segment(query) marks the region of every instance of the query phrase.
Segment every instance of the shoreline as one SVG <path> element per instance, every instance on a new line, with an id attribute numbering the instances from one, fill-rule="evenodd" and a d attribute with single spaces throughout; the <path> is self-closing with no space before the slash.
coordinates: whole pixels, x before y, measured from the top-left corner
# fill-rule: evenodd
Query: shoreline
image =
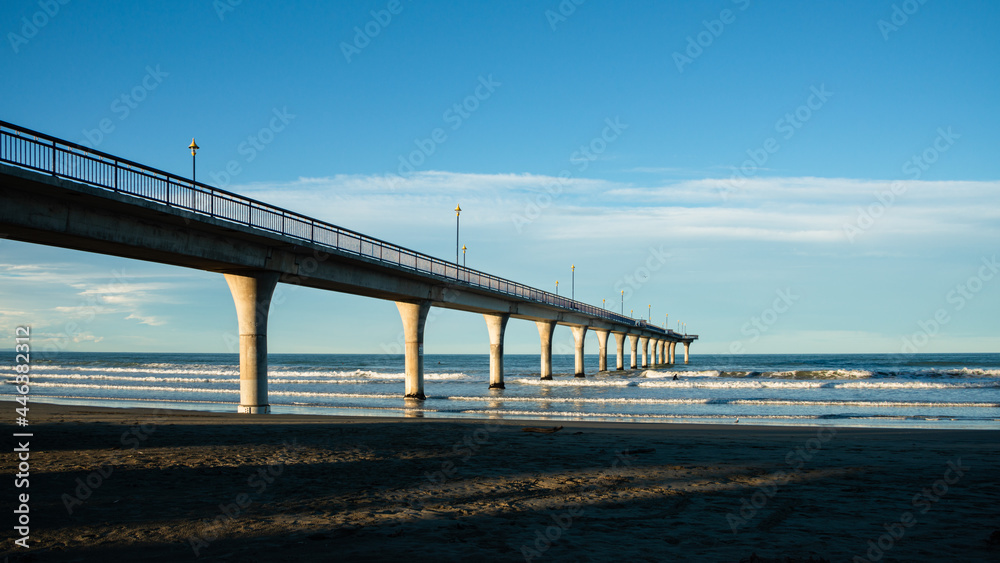
<path id="1" fill-rule="evenodd" d="M 580 422 L 591 422 L 600 424 L 685 425 L 727 426 L 736 422 L 732 416 L 635 414 L 618 416 L 596 413 L 567 413 L 557 412 L 544 418 L 513 412 L 502 412 L 493 417 L 483 414 L 417 409 L 405 406 L 393 407 L 348 407 L 325 405 L 272 404 L 272 408 L 286 409 L 293 412 L 273 413 L 268 416 L 305 416 L 376 419 L 414 418 L 427 420 L 442 419 L 463 422 L 502 420 L 514 423 L 546 423 L 558 424 Z M 822 418 L 786 415 L 763 416 L 742 414 L 738 418 L 744 426 L 818 427 L 896 429 L 1000 430 L 998 419 L 957 419 L 946 415 L 934 417 L 883 416 L 878 418 L 841 416 Z M 123 398 L 119 399 L 98 399 L 86 397 L 40 396 L 33 400 L 55 405 L 118 409 L 156 409 L 226 414 L 234 414 L 238 403 L 234 402 Z M 94 403 L 116 403 L 115 407 Z M 214 410 L 201 410 L 202 406 Z M 401 395 L 398 401 L 406 401 Z M 431 401 L 436 397 L 428 396 Z"/>
<path id="2" fill-rule="evenodd" d="M 997 555 L 1000 526 L 995 507 L 1000 499 L 1000 430 L 902 429 L 844 427 L 459 419 L 277 414 L 262 416 L 167 409 L 93 407 L 31 402 L 31 549 L 6 550 L 13 562 L 30 553 L 45 560 L 106 560 L 113 557 L 153 561 L 306 560 L 335 554 L 344 559 L 466 560 L 471 557 L 507 561 L 642 559 L 737 561 L 752 556 L 848 561 L 861 556 L 907 512 L 916 520 L 903 526 L 881 560 L 985 560 Z M 921 491 L 934 491 L 940 481 L 947 490 L 933 501 Z M 553 433 L 525 432 L 524 427 L 563 428 Z"/>

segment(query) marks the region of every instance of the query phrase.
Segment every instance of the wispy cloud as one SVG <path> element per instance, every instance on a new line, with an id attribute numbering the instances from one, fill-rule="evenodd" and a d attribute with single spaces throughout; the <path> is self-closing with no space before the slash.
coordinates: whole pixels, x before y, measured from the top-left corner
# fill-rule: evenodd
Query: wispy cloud
<path id="1" fill-rule="evenodd" d="M 153 304 L 178 303 L 178 286 L 176 282 L 153 281 L 139 281 L 149 276 L 142 274 L 132 274 L 125 270 L 105 271 L 95 271 L 80 264 L 62 263 L 36 264 L 25 265 L 4 263 L 0 265 L 0 277 L 5 279 L 12 285 L 21 285 L 31 287 L 35 295 L 48 291 L 61 292 L 68 288 L 76 296 L 77 304 L 46 307 L 33 307 L 30 316 L 36 326 L 54 326 L 69 320 L 88 323 L 98 316 L 107 315 L 158 327 L 167 323 L 167 319 L 150 314 L 148 310 Z M 24 311 L 0 311 L 3 322 L 28 316 Z M 81 332 L 73 341 L 100 341 L 101 338 Z"/>
<path id="2" fill-rule="evenodd" d="M 409 232 L 447 218 L 458 200 L 477 226 L 510 234 L 511 216 L 525 214 L 540 197 L 559 201 L 543 210 L 544 219 L 533 226 L 532 236 L 551 239 L 609 237 L 627 240 L 639 233 L 660 232 L 685 239 L 787 241 L 819 243 L 845 242 L 843 227 L 876 200 L 877 195 L 900 185 L 885 180 L 803 177 L 751 178 L 734 190 L 729 178 L 706 178 L 647 185 L 591 179 L 566 178 L 529 174 L 472 174 L 433 171 L 418 173 L 390 186 L 381 176 L 344 175 L 327 178 L 304 178 L 291 183 L 246 185 L 245 193 L 361 230 L 361 225 L 386 225 L 391 233 Z M 1000 192 L 1000 182 L 950 181 L 907 181 L 876 229 L 881 235 L 967 236 L 970 232 L 996 231 L 1000 209 L 991 204 Z M 614 225 L 614 229 L 595 229 L 599 225 Z"/>

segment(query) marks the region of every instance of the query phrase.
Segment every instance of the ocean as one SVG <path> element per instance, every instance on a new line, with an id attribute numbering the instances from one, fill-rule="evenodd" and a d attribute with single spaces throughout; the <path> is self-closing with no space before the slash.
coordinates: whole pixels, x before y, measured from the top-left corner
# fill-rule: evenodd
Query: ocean
<path id="1" fill-rule="evenodd" d="M 736 423 L 779 425 L 829 424 L 871 427 L 1000 428 L 1000 354 L 834 355 L 693 355 L 688 365 L 597 373 L 597 355 L 586 356 L 587 378 L 573 378 L 573 356 L 553 355 L 554 380 L 541 382 L 538 355 L 505 355 L 505 390 L 488 390 L 489 355 L 425 355 L 425 402 L 403 399 L 403 356 L 378 354 L 270 354 L 269 359 L 269 398 L 273 413 L 390 416 L 649 422 Z M 60 352 L 31 357 L 31 399 L 57 403 L 123 407 L 134 406 L 235 412 L 238 401 L 238 356 L 232 354 L 83 353 Z M 5 381 L 13 385 L 13 373 Z"/>

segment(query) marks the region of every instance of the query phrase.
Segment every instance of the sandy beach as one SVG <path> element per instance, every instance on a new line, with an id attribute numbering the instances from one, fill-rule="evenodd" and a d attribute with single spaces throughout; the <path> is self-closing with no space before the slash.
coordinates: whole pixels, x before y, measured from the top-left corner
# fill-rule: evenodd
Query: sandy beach
<path id="1" fill-rule="evenodd" d="M 1000 431 L 878 429 L 718 425 L 571 423 L 273 415 L 257 417 L 187 411 L 82 407 L 32 403 L 29 429 L 5 425 L 5 435 L 30 430 L 30 487 L 7 487 L 5 506 L 16 506 L 17 494 L 29 492 L 29 550 L 13 545 L 19 534 L 4 526 L 6 561 L 268 561 L 341 560 L 660 561 L 1000 561 Z M 16 455 L 7 450 L 3 467 L 9 478 L 18 473 Z"/>

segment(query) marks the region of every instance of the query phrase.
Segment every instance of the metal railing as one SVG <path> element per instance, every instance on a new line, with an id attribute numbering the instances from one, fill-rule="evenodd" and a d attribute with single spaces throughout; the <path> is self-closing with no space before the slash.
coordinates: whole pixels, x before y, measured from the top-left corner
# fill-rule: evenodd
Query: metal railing
<path id="1" fill-rule="evenodd" d="M 307 241 L 339 252 L 356 255 L 393 267 L 438 277 L 449 281 L 587 314 L 629 326 L 641 326 L 654 332 L 673 333 L 663 328 L 600 308 L 449 262 L 290 211 L 153 168 L 6 122 L 0 120 L 0 162 L 163 204 L 175 208 Z"/>

